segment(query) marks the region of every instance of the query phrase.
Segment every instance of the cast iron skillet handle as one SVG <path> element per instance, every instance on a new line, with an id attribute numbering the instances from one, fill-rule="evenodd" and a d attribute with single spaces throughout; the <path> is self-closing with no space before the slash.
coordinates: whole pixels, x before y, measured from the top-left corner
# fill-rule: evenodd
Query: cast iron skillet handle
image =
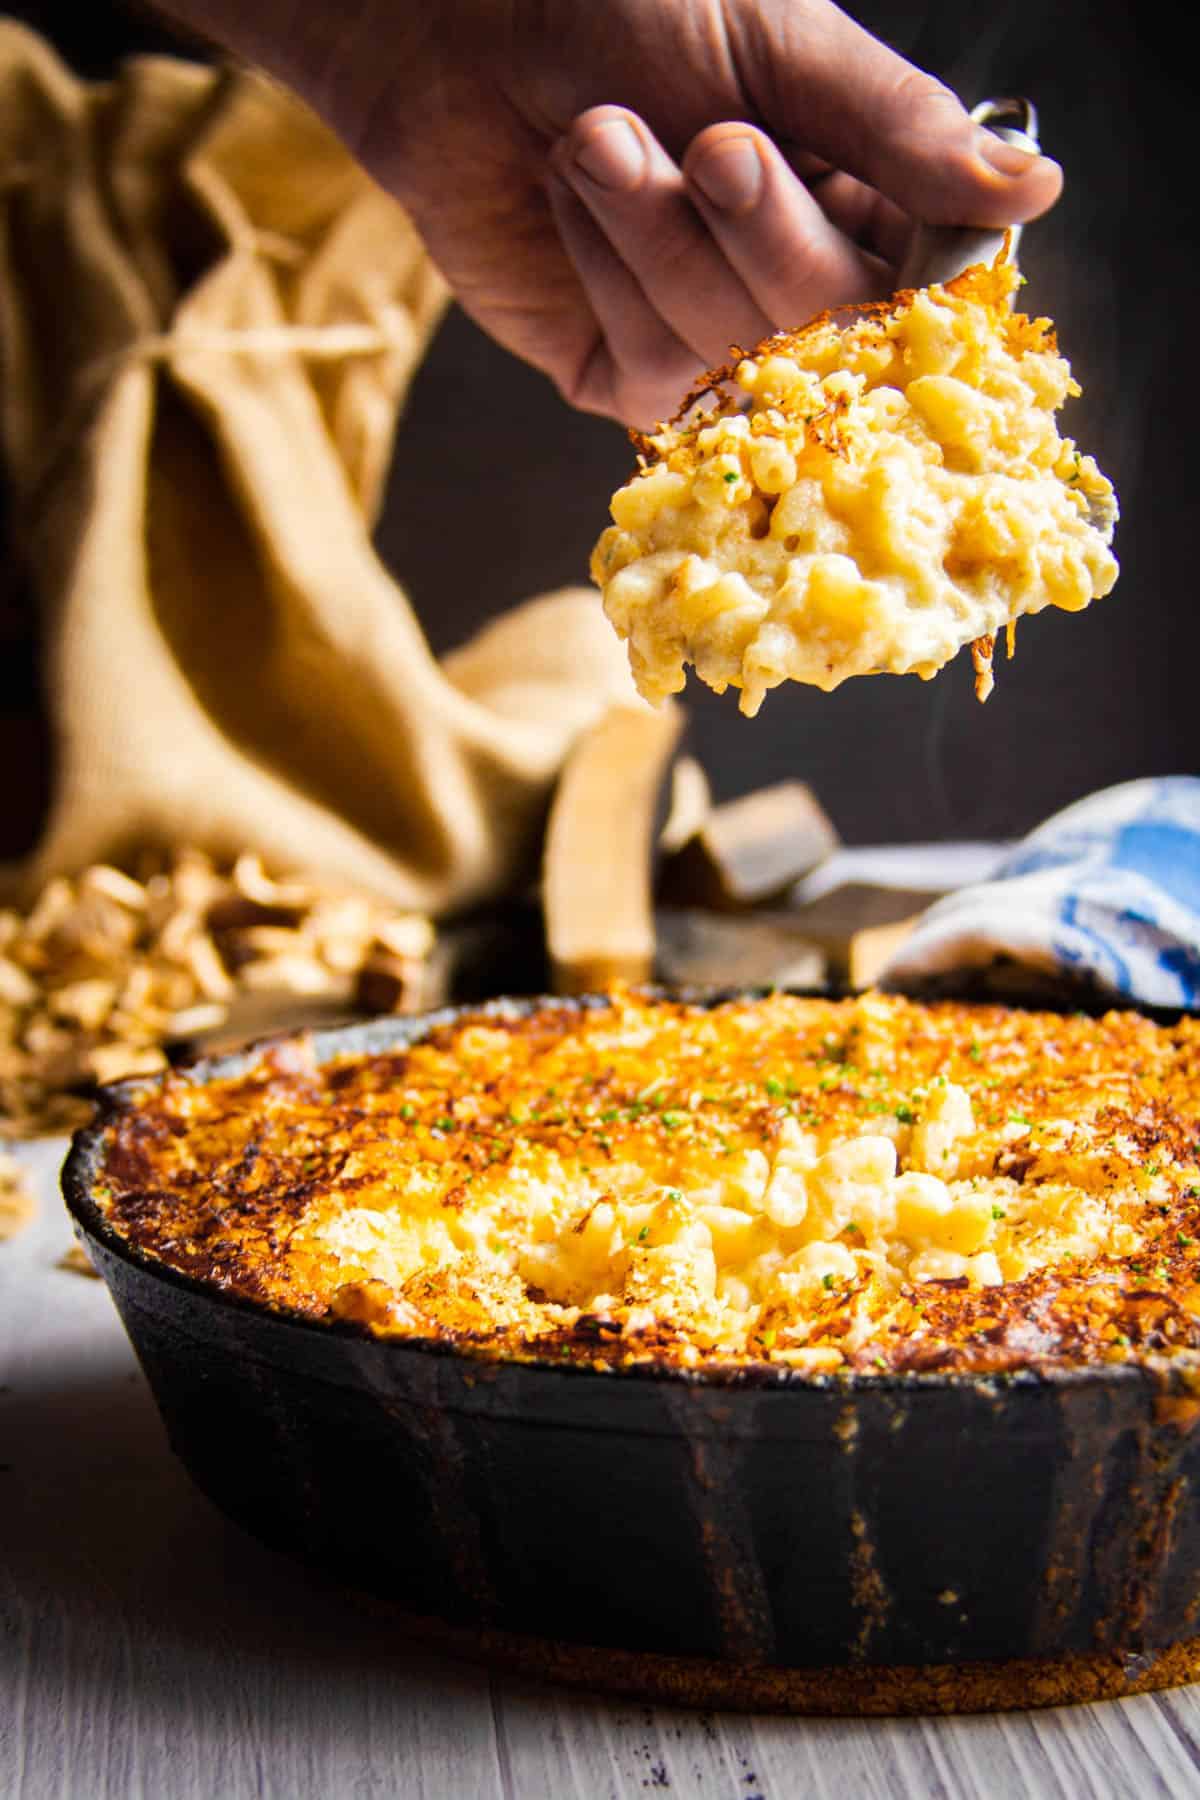
<path id="1" fill-rule="evenodd" d="M 898 289 L 921 287 L 931 283 L 948 281 L 972 264 L 992 261 L 1002 245 L 1004 232 L 994 228 L 918 225 L 896 283 Z M 971 112 L 971 119 L 991 129 L 1002 141 L 1035 153 L 1039 150 L 1037 113 L 1031 101 L 1020 98 L 984 99 Z M 1013 226 L 1011 230 L 1014 256 L 1021 227 Z"/>

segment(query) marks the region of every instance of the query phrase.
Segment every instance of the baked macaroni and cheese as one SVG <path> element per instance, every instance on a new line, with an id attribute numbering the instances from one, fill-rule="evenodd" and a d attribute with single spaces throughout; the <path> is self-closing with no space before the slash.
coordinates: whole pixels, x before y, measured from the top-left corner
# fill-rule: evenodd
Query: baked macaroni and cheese
<path id="1" fill-rule="evenodd" d="M 768 340 L 728 369 L 711 373 L 670 425 L 640 440 L 640 469 L 612 498 L 613 525 L 599 539 L 591 564 L 609 618 L 628 646 L 633 674 L 643 695 L 655 704 L 683 688 L 687 663 L 717 692 L 739 687 L 743 713 L 756 714 L 767 691 L 790 678 L 830 690 L 851 676 L 886 671 L 931 677 L 968 643 L 973 646 L 979 697 L 990 692 L 994 637 L 1022 616 L 1052 605 L 1075 612 L 1111 589 L 1119 572 L 1110 548 L 1117 508 L 1112 486 L 1091 458 L 1058 433 L 1055 414 L 1078 389 L 1046 318 L 1031 319 L 1011 308 L 1019 277 L 1012 262 L 1001 259 L 942 286 L 905 292 L 842 323 L 834 314 Z"/>
<path id="2" fill-rule="evenodd" d="M 93 1197 L 115 1233 L 156 1259 L 232 1294 L 322 1321 L 352 1321 L 385 1336 L 441 1339 L 480 1355 L 561 1358 L 605 1365 L 770 1363 L 810 1373 L 908 1369 L 1003 1370 L 1021 1366 L 1110 1362 L 1200 1348 L 1200 1022 L 1161 1027 L 1133 1013 L 1070 1016 L 867 995 L 847 1002 L 776 995 L 705 1006 L 616 992 L 608 1003 L 560 1002 L 480 1009 L 432 1027 L 412 1046 L 319 1061 L 305 1038 L 261 1050 L 238 1072 L 197 1080 L 182 1071 L 127 1090 L 105 1129 Z"/>

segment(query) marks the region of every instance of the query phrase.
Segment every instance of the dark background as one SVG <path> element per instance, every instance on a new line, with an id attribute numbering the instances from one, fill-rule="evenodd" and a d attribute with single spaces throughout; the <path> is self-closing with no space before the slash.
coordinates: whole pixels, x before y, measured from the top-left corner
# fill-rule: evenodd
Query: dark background
<path id="1" fill-rule="evenodd" d="M 1021 247 L 1028 310 L 1052 315 L 1085 395 L 1068 408 L 1064 426 L 1115 480 L 1124 510 L 1116 546 L 1124 570 L 1115 592 L 1079 617 L 1054 612 L 1022 624 L 1016 661 L 998 664 L 997 692 L 983 709 L 974 702 L 969 658 L 929 685 L 912 678 L 853 681 L 831 697 L 791 684 L 770 695 L 756 722 L 741 719 L 733 693 L 718 699 L 694 681 L 689 688 L 690 741 L 722 797 L 792 774 L 810 780 L 848 842 L 1020 834 L 1057 807 L 1098 787 L 1143 774 L 1194 770 L 1200 762 L 1199 623 L 1195 594 L 1200 337 L 1196 298 L 1195 87 L 1172 8 L 1057 0 L 995 0 L 987 9 L 952 0 L 875 0 L 846 9 L 971 102 L 990 92 L 1026 93 L 1041 112 L 1043 146 L 1066 167 L 1067 191 L 1054 213 L 1028 230 Z M 631 451 L 618 427 L 570 412 L 544 378 L 518 363 L 452 310 L 417 380 L 400 432 L 378 545 L 411 592 L 436 649 L 450 648 L 488 616 L 539 589 L 586 580 L 588 551 L 607 518 L 606 497 L 630 469 Z M 9 614 L 0 693 L 0 753 L 9 772 L 19 749 L 23 778 L 0 801 L 0 849 L 15 849 L 31 829 L 45 776 L 28 717 L 37 657 Z M 123 51 L 171 45 L 144 17 L 105 5 L 30 4 L 9 9 L 42 29 L 81 72 L 102 74 Z M 474 528 L 461 528 L 467 495 Z"/>

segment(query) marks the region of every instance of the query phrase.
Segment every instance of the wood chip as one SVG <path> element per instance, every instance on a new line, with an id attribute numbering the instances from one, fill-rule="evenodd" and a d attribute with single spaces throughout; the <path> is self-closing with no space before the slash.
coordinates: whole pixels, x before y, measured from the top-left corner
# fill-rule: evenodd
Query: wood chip
<path id="1" fill-rule="evenodd" d="M 80 1244 L 76 1243 L 69 1248 L 58 1260 L 56 1265 L 59 1269 L 99 1280 L 99 1273 L 91 1261 L 87 1253 Z"/>
<path id="2" fill-rule="evenodd" d="M 853 979 L 853 967 L 866 968 L 873 946 L 884 947 L 886 940 L 865 935 L 895 927 L 910 930 L 915 918 L 940 896 L 941 890 L 906 889 L 882 887 L 866 882 L 846 882 L 824 894 L 806 906 L 796 908 L 792 916 L 803 931 L 827 953 L 833 973 L 840 979 Z M 857 966 L 855 962 L 855 945 L 859 945 Z"/>
<path id="3" fill-rule="evenodd" d="M 688 987 L 787 987 L 807 989 L 820 987 L 826 978 L 827 966 L 825 955 L 789 914 L 724 915 L 692 909 L 659 908 L 656 913 L 657 939 L 656 976 L 668 984 Z"/>
<path id="4" fill-rule="evenodd" d="M 0 1242 L 14 1237 L 29 1224 L 36 1212 L 34 1199 L 26 1179 L 25 1172 L 13 1158 L 0 1151 Z"/>
<path id="5" fill-rule="evenodd" d="M 136 912 L 144 911 L 147 903 L 146 889 L 143 885 L 124 873 L 108 865 L 98 864 L 88 868 L 80 879 L 79 888 L 82 893 L 98 893 Z"/>
<path id="6" fill-rule="evenodd" d="M 836 831 L 810 789 L 800 781 L 783 781 L 712 809 L 700 830 L 662 867 L 657 896 L 663 904 L 736 912 L 776 900 L 839 845 Z"/>
<path id="7" fill-rule="evenodd" d="M 54 1017 L 74 1023 L 89 1031 L 98 1030 L 113 1009 L 117 996 L 117 985 L 113 980 L 101 977 L 94 977 L 51 990 L 47 996 L 47 1004 Z"/>
<path id="8" fill-rule="evenodd" d="M 391 1013 L 400 1009 L 406 994 L 411 994 L 415 984 L 420 982 L 423 964 L 414 966 L 413 959 L 395 955 L 381 948 L 370 956 L 357 974 L 354 999 L 357 1009 L 369 1014 Z"/>
<path id="9" fill-rule="evenodd" d="M 430 921 L 417 915 L 399 915 L 391 919 L 377 920 L 374 925 L 375 942 L 386 951 L 403 958 L 421 960 L 429 956 L 434 946 L 434 931 Z"/>
<path id="10" fill-rule="evenodd" d="M 87 1069 L 98 1085 L 124 1080 L 137 1075 L 157 1073 L 167 1066 L 167 1058 L 162 1050 L 152 1047 L 140 1047 L 127 1044 L 115 1043 L 95 1047 L 87 1053 Z"/>
<path id="11" fill-rule="evenodd" d="M 225 1024 L 228 1016 L 228 1009 L 225 1005 L 213 1002 L 201 1003 L 180 1009 L 171 1015 L 169 1023 L 170 1038 L 179 1042 L 190 1040 Z"/>
<path id="12" fill-rule="evenodd" d="M 894 922 L 867 928 L 856 932 L 850 940 L 848 977 L 850 985 L 854 990 L 861 990 L 874 986 L 887 964 L 911 935 L 922 914 L 918 912 Z"/>

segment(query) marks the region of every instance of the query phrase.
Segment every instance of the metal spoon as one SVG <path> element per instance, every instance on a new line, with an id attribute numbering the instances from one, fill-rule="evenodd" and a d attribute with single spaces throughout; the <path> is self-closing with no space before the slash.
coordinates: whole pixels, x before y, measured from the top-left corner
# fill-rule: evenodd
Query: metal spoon
<path id="1" fill-rule="evenodd" d="M 896 283 L 898 289 L 915 288 L 949 281 L 974 264 L 992 262 L 1001 248 L 1005 234 L 1004 229 L 920 224 L 915 231 Z M 970 118 L 994 132 L 1002 141 L 1034 154 L 1039 152 L 1037 116 L 1033 103 L 1021 97 L 984 99 L 971 110 Z M 1014 258 L 1022 227 L 1016 225 L 1009 227 Z"/>
<path id="2" fill-rule="evenodd" d="M 918 288 L 949 281 L 972 265 L 992 262 L 1003 246 L 1004 229 L 918 224 L 897 279 L 897 289 Z M 974 122 L 985 126 L 1005 142 L 1035 154 L 1039 152 L 1037 112 L 1032 102 L 1021 97 L 984 99 L 969 114 Z M 1089 521 L 1094 528 L 1110 534 L 1114 516 L 1111 504 L 1090 496 L 1087 501 Z M 1015 262 L 1021 226 L 1008 226 L 1011 254 Z"/>

